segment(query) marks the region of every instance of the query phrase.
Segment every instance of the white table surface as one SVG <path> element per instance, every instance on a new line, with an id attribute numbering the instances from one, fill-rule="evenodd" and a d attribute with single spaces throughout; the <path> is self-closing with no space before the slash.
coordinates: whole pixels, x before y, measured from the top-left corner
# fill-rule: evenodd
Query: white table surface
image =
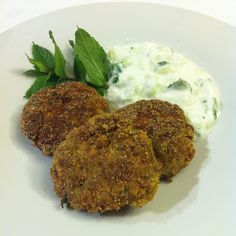
<path id="1" fill-rule="evenodd" d="M 14 26 L 27 20 L 45 13 L 72 6 L 86 3 L 99 2 L 110 2 L 113 0 L 0 0 L 0 33 L 5 31 Z M 202 13 L 211 16 L 234 26 L 236 26 L 236 0 L 149 0 L 143 0 L 143 2 L 156 2 L 162 4 L 174 6 L 183 8 Z M 141 0 L 136 0 L 136 2 L 139 1 Z M 129 1 L 132 2 L 132 0 Z"/>

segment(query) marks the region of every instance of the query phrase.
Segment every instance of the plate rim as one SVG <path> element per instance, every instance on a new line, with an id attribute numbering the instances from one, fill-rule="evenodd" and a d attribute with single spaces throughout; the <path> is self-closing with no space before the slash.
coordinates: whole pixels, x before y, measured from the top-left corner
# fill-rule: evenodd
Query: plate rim
<path id="1" fill-rule="evenodd" d="M 47 16 L 51 14 L 62 12 L 66 10 L 68 10 L 79 7 L 86 7 L 92 5 L 109 5 L 122 4 L 137 5 L 135 4 L 144 5 L 153 5 L 166 8 L 170 8 L 184 12 L 188 12 L 195 15 L 195 16 L 208 18 L 218 24 L 225 25 L 223 26 L 228 27 L 229 30 L 233 30 L 236 34 L 236 26 L 234 26 L 230 24 L 212 16 L 192 10 L 180 7 L 163 4 L 158 2 L 154 2 L 150 0 L 134 0 L 136 1 L 128 0 L 107 0 L 109 1 L 103 0 L 99 1 L 99 2 L 92 0 L 92 2 L 82 3 L 78 3 L 74 5 L 50 11 L 36 16 L 26 20 L 13 26 L 6 30 L 0 33 L 0 37 L 4 37 L 3 36 L 16 28 L 20 27 L 25 24 L 29 23 L 30 21 L 35 20 L 42 17 Z"/>

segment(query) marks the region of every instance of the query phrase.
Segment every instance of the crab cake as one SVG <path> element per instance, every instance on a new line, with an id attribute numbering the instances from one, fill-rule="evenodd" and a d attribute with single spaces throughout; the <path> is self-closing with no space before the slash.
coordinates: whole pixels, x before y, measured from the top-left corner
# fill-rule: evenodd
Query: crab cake
<path id="1" fill-rule="evenodd" d="M 66 202 L 73 208 L 90 212 L 102 212 L 116 210 L 129 205 L 135 207 L 140 207 L 152 199 L 157 189 L 159 178 L 158 170 L 160 166 L 153 153 L 151 141 L 143 131 L 133 129 L 128 119 L 120 119 L 114 114 L 105 114 L 93 117 L 89 121 L 79 128 L 75 128 L 59 146 L 55 151 L 51 171 L 52 180 L 54 184 L 54 189 L 58 196 L 64 202 Z"/>
<path id="2" fill-rule="evenodd" d="M 149 138 L 152 140 L 153 148 L 156 158 L 162 163 L 161 176 L 162 179 L 170 180 L 175 175 L 183 168 L 189 164 L 193 157 L 195 152 L 193 143 L 194 135 L 194 130 L 192 126 L 187 123 L 183 110 L 179 106 L 171 104 L 171 103 L 159 100 L 142 100 L 127 106 L 115 112 L 120 116 L 126 118 L 131 119 L 134 124 L 134 127 L 140 130 L 147 132 Z"/>
<path id="3" fill-rule="evenodd" d="M 68 82 L 56 86 L 43 89 L 32 95 L 24 107 L 21 119 L 21 128 L 26 137 L 46 155 L 52 156 L 56 148 L 65 138 L 68 133 L 75 127 L 79 127 L 90 118 L 94 116 L 105 112 L 109 112 L 108 106 L 103 98 L 96 91 L 96 90 L 86 85 L 79 82 Z"/>

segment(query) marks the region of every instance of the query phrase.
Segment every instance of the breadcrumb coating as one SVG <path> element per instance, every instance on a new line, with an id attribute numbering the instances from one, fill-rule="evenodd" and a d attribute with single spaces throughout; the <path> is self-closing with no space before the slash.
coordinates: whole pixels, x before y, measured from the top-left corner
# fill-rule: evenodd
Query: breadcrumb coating
<path id="1" fill-rule="evenodd" d="M 86 85 L 79 82 L 68 82 L 56 86 L 43 89 L 32 95 L 24 107 L 21 119 L 21 128 L 26 137 L 32 141 L 32 144 L 36 146 L 46 155 L 52 156 L 57 147 L 65 138 L 68 133 L 75 127 L 79 127 L 90 118 L 94 116 L 105 112 L 109 112 L 108 106 L 103 98 L 96 91 L 96 90 Z"/>
<path id="2" fill-rule="evenodd" d="M 161 178 L 169 180 L 180 171 L 180 170 L 188 165 L 194 156 L 195 151 L 193 142 L 194 136 L 194 130 L 192 126 L 187 123 L 183 110 L 178 106 L 165 101 L 157 100 L 142 100 L 115 111 L 115 113 L 121 117 L 129 119 L 134 123 L 134 127 L 147 133 L 148 137 L 152 140 L 153 148 L 157 160 L 158 160 L 162 163 Z"/>
<path id="3" fill-rule="evenodd" d="M 79 128 L 75 128 L 59 146 L 55 151 L 51 171 L 52 180 L 54 184 L 54 189 L 57 194 L 63 201 L 66 200 L 72 208 L 83 210 L 90 212 L 102 212 L 114 210 L 118 210 L 125 206 L 141 207 L 146 203 L 151 200 L 156 192 L 159 179 L 159 172 L 161 165 L 156 159 L 153 152 L 151 140 L 147 136 L 145 132 L 139 130 L 133 129 L 132 124 L 128 119 L 118 117 L 114 114 L 103 114 L 92 118 Z"/>

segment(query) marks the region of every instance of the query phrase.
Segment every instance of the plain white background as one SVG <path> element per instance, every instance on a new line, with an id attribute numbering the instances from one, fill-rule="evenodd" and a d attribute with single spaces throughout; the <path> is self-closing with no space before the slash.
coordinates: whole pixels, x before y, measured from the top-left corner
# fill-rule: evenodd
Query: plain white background
<path id="1" fill-rule="evenodd" d="M 13 26 L 39 15 L 52 11 L 80 4 L 96 2 L 112 2 L 112 0 L 0 0 L 0 33 L 7 30 Z M 143 2 L 156 2 L 162 4 L 180 7 L 183 8 L 188 9 L 208 15 L 218 19 L 234 26 L 236 26 L 236 0 L 149 0 L 147 1 L 143 0 Z M 141 0 L 133 0 L 137 2 Z M 132 0 L 129 1 L 132 2 Z"/>

